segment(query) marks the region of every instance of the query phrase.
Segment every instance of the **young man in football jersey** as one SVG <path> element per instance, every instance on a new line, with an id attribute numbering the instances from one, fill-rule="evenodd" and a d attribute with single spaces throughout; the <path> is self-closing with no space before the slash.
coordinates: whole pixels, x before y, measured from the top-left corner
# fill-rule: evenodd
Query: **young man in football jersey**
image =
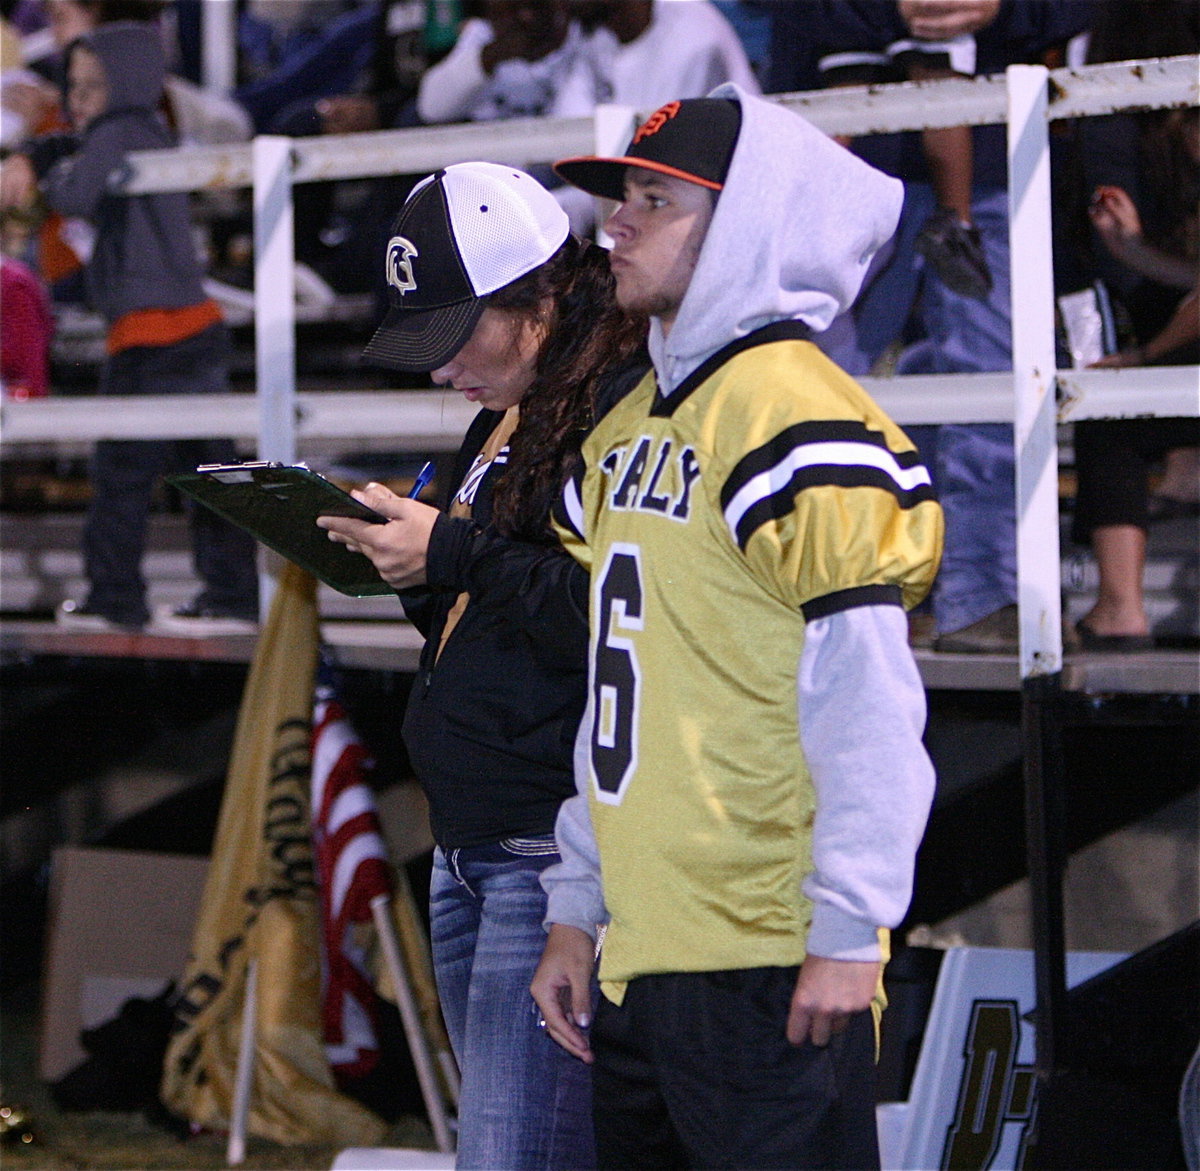
<path id="1" fill-rule="evenodd" d="M 653 369 L 593 430 L 555 517 L 564 544 L 591 573 L 589 703 L 575 748 L 578 796 L 565 804 L 556 827 L 563 861 L 542 877 L 549 896 L 547 949 L 531 988 L 551 1036 L 594 1069 L 596 1127 L 601 1167 L 877 1167 L 873 1073 L 876 1019 L 888 933 L 908 909 L 914 861 L 933 793 L 933 770 L 921 743 L 925 694 L 908 645 L 905 612 L 928 592 L 941 554 L 942 516 L 911 442 L 808 338 L 853 302 L 871 258 L 894 231 L 902 189 L 784 108 L 725 85 L 707 98 L 668 103 L 638 130 L 623 157 L 566 159 L 556 167 L 566 180 L 620 204 L 606 225 L 621 306 L 650 314 Z M 595 1018 L 586 990 L 599 926 L 606 924 Z"/>

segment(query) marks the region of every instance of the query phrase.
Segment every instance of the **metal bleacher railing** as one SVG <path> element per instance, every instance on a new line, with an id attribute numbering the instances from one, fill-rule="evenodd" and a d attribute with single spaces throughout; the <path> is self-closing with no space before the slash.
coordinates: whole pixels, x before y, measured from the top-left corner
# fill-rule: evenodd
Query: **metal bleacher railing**
<path id="1" fill-rule="evenodd" d="M 1013 371 L 996 374 L 917 376 L 863 380 L 868 389 L 899 423 L 1012 422 L 1016 447 L 1021 680 L 1057 675 L 1063 665 L 1058 500 L 1058 425 L 1088 418 L 1200 414 L 1200 371 L 1195 367 L 1056 371 L 1051 233 L 1049 122 L 1110 112 L 1200 105 L 1198 57 L 1190 56 L 1058 70 L 1019 65 L 993 77 L 788 94 L 774 97 L 830 134 L 852 135 L 963 124 L 1006 123 L 1009 147 L 1013 322 Z M 291 188 L 301 182 L 427 172 L 452 162 L 478 157 L 524 166 L 595 149 L 609 154 L 623 146 L 642 112 L 607 105 L 585 119 L 537 119 L 300 139 L 261 137 L 250 144 L 135 153 L 113 181 L 113 189 L 129 193 L 251 187 L 254 193 L 256 394 L 108 399 L 68 397 L 0 404 L 0 441 L 9 451 L 23 443 L 113 438 L 225 435 L 255 442 L 259 458 L 292 461 L 304 441 L 382 436 L 414 453 L 455 449 L 473 411 L 456 396 L 437 391 L 297 392 L 295 302 L 280 292 L 295 287 Z"/>
<path id="2" fill-rule="evenodd" d="M 1037 994 L 1037 1063 L 1039 1075 L 1049 1075 L 1064 1050 L 1065 991 L 1062 898 L 1064 863 L 1061 767 L 1054 748 L 1063 670 L 1058 498 L 1058 427 L 1081 419 L 1200 415 L 1200 368 L 1192 367 L 1057 371 L 1052 263 L 1049 130 L 1052 121 L 1114 112 L 1200 106 L 1200 58 L 1190 56 L 1058 70 L 1015 65 L 1002 76 L 775 96 L 830 134 L 854 135 L 965 124 L 1006 124 L 1009 157 L 1013 368 L 1007 373 L 863 379 L 867 388 L 899 423 L 1008 422 L 1014 426 L 1024 784 Z M 255 220 L 255 394 L 124 399 L 76 398 L 0 402 L 0 441 L 4 448 L 112 438 L 226 435 L 255 442 L 259 457 L 291 461 L 305 442 L 387 436 L 391 444 L 417 453 L 455 449 L 474 409 L 455 395 L 437 391 L 297 392 L 295 310 L 292 200 L 294 183 L 426 172 L 455 161 L 481 157 L 521 166 L 594 150 L 610 153 L 625 145 L 640 112 L 602 106 L 591 119 L 517 121 L 294 140 L 263 136 L 248 146 L 186 149 L 134 154 L 112 183 L 124 193 L 251 187 Z M 1109 691 L 1197 692 L 1193 657 L 1189 655 L 1183 673 L 1133 689 L 1123 675 Z M 970 670 L 957 681 L 926 686 L 976 687 Z M 1095 676 L 1081 690 L 1095 692 Z"/>

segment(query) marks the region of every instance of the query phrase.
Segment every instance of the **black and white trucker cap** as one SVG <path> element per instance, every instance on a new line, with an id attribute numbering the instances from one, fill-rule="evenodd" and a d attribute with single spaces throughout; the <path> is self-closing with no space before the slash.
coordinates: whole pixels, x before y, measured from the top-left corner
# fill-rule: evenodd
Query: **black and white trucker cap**
<path id="1" fill-rule="evenodd" d="M 569 232 L 569 220 L 552 195 L 532 177 L 516 168 L 485 162 L 456 163 L 428 177 L 413 189 L 393 225 L 385 260 L 390 309 L 362 355 L 365 361 L 412 373 L 436 369 L 455 355 L 469 339 L 485 307 L 484 298 L 544 264 L 562 246 Z"/>

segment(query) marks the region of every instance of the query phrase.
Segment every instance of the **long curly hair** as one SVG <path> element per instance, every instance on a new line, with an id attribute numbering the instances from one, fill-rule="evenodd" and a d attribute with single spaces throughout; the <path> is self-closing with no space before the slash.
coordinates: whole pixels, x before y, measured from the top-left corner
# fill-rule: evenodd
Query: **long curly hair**
<path id="1" fill-rule="evenodd" d="M 628 316 L 616 303 L 613 280 L 604 248 L 569 235 L 562 247 L 543 265 L 487 297 L 487 306 L 512 314 L 515 322 L 532 319 L 544 334 L 536 362 L 534 380 L 520 403 L 520 421 L 512 437 L 506 471 L 497 484 L 493 504 L 493 525 L 505 535 L 540 541 L 551 541 L 550 508 L 577 463 L 582 443 L 594 423 L 597 387 L 605 373 L 630 359 L 646 339 L 646 319 Z"/>

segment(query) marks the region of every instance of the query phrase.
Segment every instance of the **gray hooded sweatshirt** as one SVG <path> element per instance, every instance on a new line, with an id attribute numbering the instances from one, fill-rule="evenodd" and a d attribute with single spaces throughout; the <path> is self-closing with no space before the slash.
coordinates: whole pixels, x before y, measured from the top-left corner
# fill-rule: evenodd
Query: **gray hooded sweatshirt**
<path id="1" fill-rule="evenodd" d="M 823 331 L 856 298 L 873 255 L 893 236 L 903 199 L 903 184 L 864 163 L 807 122 L 777 104 L 746 93 L 731 83 L 711 91 L 712 98 L 737 98 L 743 118 L 723 191 L 718 199 L 693 277 L 666 340 L 659 321 L 652 318 L 649 344 L 661 392 L 666 395 L 717 349 L 774 321 L 799 319 L 815 333 Z"/>
<path id="2" fill-rule="evenodd" d="M 95 249 L 87 265 L 88 292 L 94 308 L 110 322 L 134 310 L 188 307 L 205 301 L 201 267 L 196 255 L 188 197 L 182 193 L 122 196 L 111 193 L 109 177 L 123 166 L 127 152 L 170 147 L 174 140 L 156 109 L 164 86 L 165 62 L 160 36 L 152 26 L 137 22 L 114 22 L 76 40 L 68 49 L 68 61 L 78 45 L 92 49 L 102 63 L 109 85 L 108 108 L 79 136 L 75 151 L 51 165 L 42 178 L 41 187 L 50 206 L 62 214 L 89 220 L 96 229 Z"/>
<path id="3" fill-rule="evenodd" d="M 800 736 L 818 798 L 813 834 L 813 870 L 803 883 L 814 913 L 805 948 L 813 954 L 841 960 L 872 961 L 882 956 L 877 928 L 899 924 L 910 902 L 915 858 L 933 796 L 934 772 L 921 741 L 925 718 L 924 689 L 907 642 L 907 619 L 898 605 L 866 605 L 809 621 L 797 664 Z M 792 112 L 726 83 L 708 95 L 738 100 L 743 123 L 691 282 L 667 337 L 656 318 L 651 321 L 649 346 L 661 395 L 667 395 L 718 349 L 774 321 L 797 319 L 819 333 L 853 303 L 873 257 L 895 231 L 903 196 L 902 184 L 867 165 Z M 587 805 L 587 737 L 577 742 L 577 795 L 562 806 L 556 829 L 563 861 L 542 874 L 550 902 L 546 922 L 574 925 L 591 933 L 607 919 L 599 877 L 599 860 Z"/>

